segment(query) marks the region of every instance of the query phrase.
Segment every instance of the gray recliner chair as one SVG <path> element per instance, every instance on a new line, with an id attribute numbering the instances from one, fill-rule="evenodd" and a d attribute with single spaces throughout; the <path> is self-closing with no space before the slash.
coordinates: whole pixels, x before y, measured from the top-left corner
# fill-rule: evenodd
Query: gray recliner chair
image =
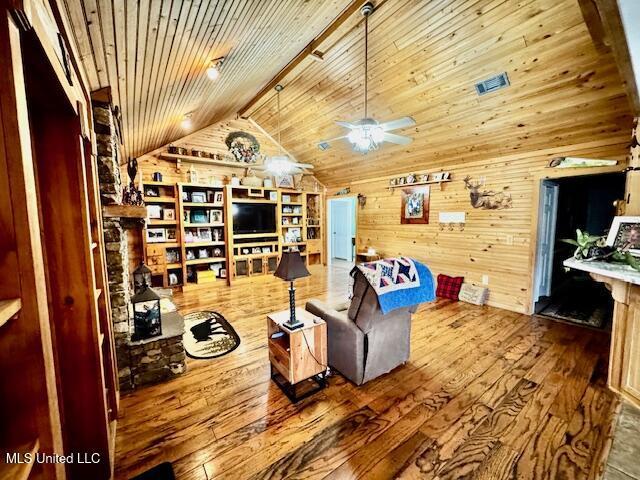
<path id="1" fill-rule="evenodd" d="M 416 312 L 417 306 L 397 309 L 384 315 L 380 309 L 376 293 L 361 272 L 355 271 L 353 297 L 350 303 L 344 303 L 337 305 L 328 305 L 318 300 L 311 300 L 306 305 L 306 310 L 326 321 L 328 329 L 328 364 L 354 383 L 360 385 L 388 372 L 407 361 L 410 354 L 410 342 L 411 314 Z"/>

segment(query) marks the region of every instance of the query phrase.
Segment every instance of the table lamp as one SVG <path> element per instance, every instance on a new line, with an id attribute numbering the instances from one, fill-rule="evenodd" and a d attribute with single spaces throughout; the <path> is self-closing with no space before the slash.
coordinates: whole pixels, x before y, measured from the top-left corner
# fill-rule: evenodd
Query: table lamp
<path id="1" fill-rule="evenodd" d="M 310 275 L 303 261 L 299 251 L 290 251 L 282 253 L 280 262 L 274 274 L 278 278 L 290 282 L 289 294 L 290 312 L 290 320 L 282 325 L 291 330 L 303 327 L 303 322 L 297 321 L 295 313 L 295 295 L 294 280 L 305 277 Z"/>

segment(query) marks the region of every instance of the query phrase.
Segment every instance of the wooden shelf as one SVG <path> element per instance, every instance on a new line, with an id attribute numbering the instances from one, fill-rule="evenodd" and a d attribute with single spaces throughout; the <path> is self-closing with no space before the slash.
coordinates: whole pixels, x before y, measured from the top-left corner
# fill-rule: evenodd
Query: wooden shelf
<path id="1" fill-rule="evenodd" d="M 22 306 L 21 299 L 19 298 L 13 298 L 15 299 L 0 300 L 0 326 L 5 324 L 19 312 Z"/>
<path id="2" fill-rule="evenodd" d="M 242 259 L 247 259 L 262 258 L 271 256 L 278 255 L 278 252 L 271 252 L 269 253 L 263 253 L 257 254 L 259 253 L 251 254 L 246 254 L 234 255 L 233 259 L 237 260 Z"/>
<path id="3" fill-rule="evenodd" d="M 9 464 L 5 463 L 3 458 L 3 462 L 0 465 L 0 479 L 5 480 L 26 480 L 28 479 L 34 464 L 34 460 L 28 463 L 21 463 Z M 7 451 L 15 452 L 19 452 L 21 457 L 28 453 L 32 454 L 32 459 L 35 460 L 35 456 L 38 452 L 40 447 L 39 440 L 37 439 L 32 442 L 12 449 L 7 449 Z"/>
<path id="4" fill-rule="evenodd" d="M 153 219 L 155 220 L 151 220 L 147 221 L 147 225 L 152 226 L 158 226 L 173 225 L 177 225 L 177 220 L 159 220 Z"/>
<path id="5" fill-rule="evenodd" d="M 297 246 L 306 245 L 306 241 L 301 241 L 301 242 L 283 243 L 282 244 L 283 247 L 293 246 Z M 302 254 L 304 254 L 304 252 L 299 252 Z"/>
<path id="6" fill-rule="evenodd" d="M 277 201 L 274 201 L 256 197 L 257 198 L 232 198 L 232 203 L 257 203 L 274 204 L 274 205 L 278 203 Z"/>
<path id="7" fill-rule="evenodd" d="M 155 186 L 174 187 L 176 183 L 171 182 L 159 181 L 144 181 L 142 182 L 143 186 Z"/>
<path id="8" fill-rule="evenodd" d="M 223 263 L 227 260 L 223 257 L 211 257 L 209 258 L 198 259 L 188 260 L 186 261 L 186 265 L 196 265 L 200 264 L 217 263 Z"/>
<path id="9" fill-rule="evenodd" d="M 147 211 L 145 206 L 117 205 L 106 205 L 102 207 L 103 217 L 108 218 L 118 217 L 125 218 L 138 218 L 143 219 L 147 217 Z"/>
<path id="10" fill-rule="evenodd" d="M 293 206 L 301 206 L 303 205 L 302 202 L 282 202 L 281 201 L 282 205 Z"/>
<path id="11" fill-rule="evenodd" d="M 261 164 L 253 164 L 222 160 L 215 160 L 210 158 L 187 155 L 183 155 L 166 153 L 159 155 L 163 158 L 171 160 L 178 160 L 193 163 L 197 163 L 209 165 L 215 165 L 245 169 L 250 168 L 254 170 L 263 170 L 266 168 Z"/>
<path id="12" fill-rule="evenodd" d="M 280 214 L 283 216 L 294 216 L 301 217 L 304 215 L 301 213 L 284 213 L 284 212 Z"/>
<path id="13" fill-rule="evenodd" d="M 183 187 L 192 188 L 214 189 L 219 190 L 221 190 L 225 187 L 221 185 L 216 186 L 209 184 L 197 183 L 184 182 L 179 183 L 179 185 Z"/>
<path id="14" fill-rule="evenodd" d="M 191 228 L 210 227 L 224 227 L 225 223 L 186 223 L 186 222 L 183 224 L 185 228 Z"/>
<path id="15" fill-rule="evenodd" d="M 176 199 L 175 197 L 160 196 L 156 197 L 150 196 L 145 196 L 144 199 L 145 203 L 175 203 Z"/>
<path id="16" fill-rule="evenodd" d="M 286 228 L 301 228 L 305 225 L 301 224 L 282 224 L 281 227 Z"/>
<path id="17" fill-rule="evenodd" d="M 166 264 L 166 268 L 169 269 L 177 269 L 182 268 L 182 264 L 180 263 L 168 263 L 170 264 Z"/>
<path id="18" fill-rule="evenodd" d="M 224 241 L 213 241 L 209 242 L 185 242 L 185 244 L 184 244 L 186 248 L 195 247 L 217 246 L 221 246 L 226 245 Z"/>
<path id="19" fill-rule="evenodd" d="M 439 184 L 451 182 L 451 179 L 448 179 L 444 180 L 430 180 L 422 182 L 417 182 L 409 184 L 405 184 L 399 185 L 389 186 L 390 189 L 401 188 L 411 187 L 416 186 L 434 184 Z"/>
<path id="20" fill-rule="evenodd" d="M 199 207 L 214 208 L 218 208 L 222 209 L 223 205 L 207 202 L 183 202 L 183 207 Z"/>

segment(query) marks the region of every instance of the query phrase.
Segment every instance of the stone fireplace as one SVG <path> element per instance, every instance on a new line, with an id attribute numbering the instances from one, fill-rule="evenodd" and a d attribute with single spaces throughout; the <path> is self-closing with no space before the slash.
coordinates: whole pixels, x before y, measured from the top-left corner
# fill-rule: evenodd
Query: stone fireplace
<path id="1" fill-rule="evenodd" d="M 177 314 L 163 316 L 163 336 L 136 342 L 131 341 L 132 327 L 129 316 L 131 289 L 129 247 L 129 234 L 137 233 L 141 229 L 145 214 L 140 215 L 141 207 L 125 207 L 121 205 L 122 200 L 123 182 L 120 166 L 118 129 L 113 107 L 107 96 L 100 90 L 99 101 L 95 97 L 92 102 L 97 148 L 97 157 L 100 195 L 103 208 L 103 228 L 111 311 L 119 384 L 122 391 L 130 390 L 140 386 L 169 379 L 186 371 L 185 356 L 182 340 L 184 324 L 181 316 Z M 137 211 L 132 217 L 130 211 Z"/>

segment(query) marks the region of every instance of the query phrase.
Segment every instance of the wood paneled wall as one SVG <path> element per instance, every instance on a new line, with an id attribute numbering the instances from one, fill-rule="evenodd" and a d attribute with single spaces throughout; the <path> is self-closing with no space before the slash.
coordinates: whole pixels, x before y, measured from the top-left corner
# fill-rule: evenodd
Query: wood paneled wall
<path id="1" fill-rule="evenodd" d="M 366 196 L 366 205 L 358 211 L 358 247 L 373 246 L 385 256 L 407 255 L 422 261 L 431 268 L 434 276 L 440 273 L 465 277 L 465 281 L 480 285 L 484 274 L 489 275 L 490 305 L 529 314 L 532 273 L 532 248 L 535 244 L 535 220 L 537 209 L 537 189 L 543 177 L 568 173 L 544 167 L 549 156 L 564 155 L 617 159 L 624 166 L 626 144 L 606 141 L 591 141 L 565 148 L 556 148 L 509 155 L 489 160 L 478 160 L 446 165 L 446 170 L 451 172 L 453 181 L 443 185 L 442 191 L 437 185 L 431 185 L 430 206 L 430 223 L 426 225 L 401 225 L 401 191 L 389 191 L 387 177 L 378 180 L 350 183 L 351 194 L 362 194 Z M 498 210 L 473 209 L 463 179 L 467 174 L 474 178 L 486 177 L 486 190 L 500 191 L 504 189 L 512 195 L 513 208 Z M 466 222 L 463 232 L 457 228 L 440 230 L 438 222 L 438 212 L 466 212 Z M 439 165 L 435 165 L 429 172 L 439 171 Z"/>

